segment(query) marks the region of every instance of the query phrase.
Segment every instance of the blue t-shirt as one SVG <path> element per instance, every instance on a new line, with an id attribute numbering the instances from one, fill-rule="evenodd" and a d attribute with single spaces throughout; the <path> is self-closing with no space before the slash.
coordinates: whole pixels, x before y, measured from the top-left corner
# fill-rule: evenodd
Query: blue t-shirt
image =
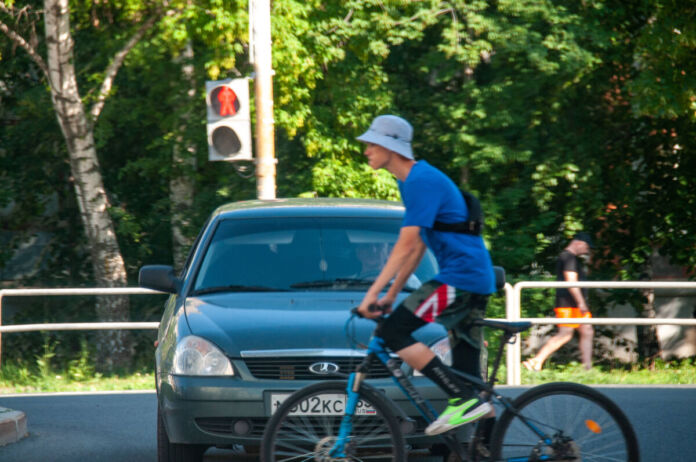
<path id="1" fill-rule="evenodd" d="M 495 278 L 490 257 L 482 238 L 479 236 L 432 230 L 435 221 L 450 223 L 466 221 L 468 217 L 467 207 L 459 189 L 444 173 L 420 159 L 414 166 L 405 181 L 397 181 L 406 210 L 402 226 L 420 226 L 422 239 L 435 256 L 438 262 L 440 272 L 434 278 L 440 282 L 471 292 L 481 294 L 489 294 L 495 292 Z"/>

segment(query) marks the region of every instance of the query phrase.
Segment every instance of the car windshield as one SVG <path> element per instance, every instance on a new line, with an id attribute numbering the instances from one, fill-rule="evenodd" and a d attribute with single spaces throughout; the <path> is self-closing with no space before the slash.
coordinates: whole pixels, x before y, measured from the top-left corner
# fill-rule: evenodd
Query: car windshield
<path id="1" fill-rule="evenodd" d="M 220 222 L 209 245 L 197 275 L 193 289 L 195 294 L 241 291 L 317 290 L 366 290 L 378 275 L 398 237 L 401 223 L 399 218 L 285 217 L 274 217 L 261 219 L 228 219 Z M 414 290 L 437 273 L 437 262 L 428 250 L 418 268 L 406 283 L 405 290 Z"/>

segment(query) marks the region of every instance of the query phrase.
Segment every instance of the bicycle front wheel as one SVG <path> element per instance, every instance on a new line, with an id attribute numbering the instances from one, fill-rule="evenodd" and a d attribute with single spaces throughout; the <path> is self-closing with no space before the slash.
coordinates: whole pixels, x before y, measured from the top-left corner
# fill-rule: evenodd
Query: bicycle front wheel
<path id="1" fill-rule="evenodd" d="M 400 462 L 405 460 L 405 446 L 403 436 L 398 422 L 385 398 L 372 390 L 362 387 L 360 391 L 360 399 L 356 412 L 352 419 L 351 432 L 347 435 L 345 447 L 345 456 L 337 457 L 329 455 L 338 438 L 346 399 L 346 382 L 331 381 L 318 383 L 299 390 L 286 399 L 280 406 L 269 421 L 264 432 L 262 452 L 264 462 L 299 461 L 327 462 L 368 461 Z"/>
<path id="2" fill-rule="evenodd" d="M 513 409 L 505 411 L 494 429 L 491 441 L 492 460 L 508 460 L 525 461 L 529 460 L 568 461 L 614 461 L 639 462 L 638 444 L 633 428 L 620 408 L 604 395 L 589 387 L 573 383 L 550 383 L 532 388 L 512 402 Z"/>

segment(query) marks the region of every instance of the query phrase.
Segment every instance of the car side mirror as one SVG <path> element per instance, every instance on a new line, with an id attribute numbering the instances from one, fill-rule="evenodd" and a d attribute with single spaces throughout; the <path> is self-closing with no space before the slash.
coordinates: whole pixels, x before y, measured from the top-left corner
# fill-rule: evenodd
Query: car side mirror
<path id="1" fill-rule="evenodd" d="M 495 284 L 496 290 L 499 290 L 503 288 L 506 282 L 506 277 L 504 268 L 500 266 L 494 266 L 493 268 L 495 276 Z"/>
<path id="2" fill-rule="evenodd" d="M 178 293 L 181 287 L 181 280 L 175 276 L 173 267 L 168 265 L 146 265 L 141 268 L 139 272 L 139 285 L 142 287 L 169 293 Z"/>

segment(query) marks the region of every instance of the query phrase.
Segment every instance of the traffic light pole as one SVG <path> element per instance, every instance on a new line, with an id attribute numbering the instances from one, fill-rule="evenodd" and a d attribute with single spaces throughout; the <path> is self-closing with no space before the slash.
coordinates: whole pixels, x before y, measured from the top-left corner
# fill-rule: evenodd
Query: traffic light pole
<path id="1" fill-rule="evenodd" d="M 275 182 L 276 170 L 276 162 L 274 144 L 273 91 L 272 87 L 271 30 L 270 0 L 251 0 L 250 7 L 254 10 L 251 16 L 253 35 L 253 56 L 255 76 L 254 81 L 255 86 L 256 114 L 256 161 L 257 199 L 276 199 L 276 186 Z"/>

